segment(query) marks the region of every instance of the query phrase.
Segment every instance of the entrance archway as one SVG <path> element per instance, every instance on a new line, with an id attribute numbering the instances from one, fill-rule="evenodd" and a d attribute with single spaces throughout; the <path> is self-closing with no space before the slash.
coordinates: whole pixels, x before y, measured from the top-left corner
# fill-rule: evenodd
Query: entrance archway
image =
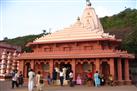
<path id="1" fill-rule="evenodd" d="M 57 61 L 54 65 L 54 68 L 57 73 L 57 79 L 59 79 L 59 71 L 61 70 L 65 70 L 63 69 L 64 67 L 66 71 L 65 71 L 66 75 L 65 73 L 65 79 L 68 80 L 69 78 L 69 74 L 71 69 L 72 71 L 72 65 L 68 62 L 69 63 L 62 62 L 58 63 Z"/>
<path id="2" fill-rule="evenodd" d="M 101 67 L 101 72 L 104 76 L 105 79 L 107 79 L 110 73 L 110 67 L 108 63 L 106 62 L 102 62 Z"/>
<path id="3" fill-rule="evenodd" d="M 72 67 L 70 63 L 65 64 L 65 62 L 61 62 L 59 68 L 61 70 L 65 71 L 65 73 L 66 73 L 64 78 L 67 80 L 69 80 L 69 74 L 72 69 Z"/>

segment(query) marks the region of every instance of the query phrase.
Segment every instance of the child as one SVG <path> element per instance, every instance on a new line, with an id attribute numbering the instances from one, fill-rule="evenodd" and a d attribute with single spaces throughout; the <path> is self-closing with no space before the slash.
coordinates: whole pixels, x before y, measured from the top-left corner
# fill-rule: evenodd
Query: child
<path id="1" fill-rule="evenodd" d="M 37 88 L 37 91 L 44 91 L 44 83 L 43 79 L 41 79 Z"/>
<path id="2" fill-rule="evenodd" d="M 78 74 L 76 82 L 79 86 L 80 85 L 82 84 L 82 80 L 81 79 L 80 74 Z"/>

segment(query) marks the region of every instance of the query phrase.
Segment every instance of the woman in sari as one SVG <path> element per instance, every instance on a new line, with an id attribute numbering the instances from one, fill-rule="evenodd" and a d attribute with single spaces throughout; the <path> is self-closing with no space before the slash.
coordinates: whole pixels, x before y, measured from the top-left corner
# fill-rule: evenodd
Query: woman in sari
<path id="1" fill-rule="evenodd" d="M 98 87 L 100 86 L 100 77 L 98 71 L 96 71 L 95 75 L 94 73 L 94 78 L 95 86 Z"/>

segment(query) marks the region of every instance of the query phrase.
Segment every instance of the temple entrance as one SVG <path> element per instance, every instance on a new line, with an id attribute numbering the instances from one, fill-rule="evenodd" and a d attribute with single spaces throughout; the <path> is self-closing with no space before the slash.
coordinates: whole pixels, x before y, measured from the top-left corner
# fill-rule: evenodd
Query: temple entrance
<path id="1" fill-rule="evenodd" d="M 72 68 L 71 64 L 70 63 L 64 64 L 66 63 L 62 62 L 60 64 L 60 68 L 59 66 L 60 69 L 64 67 L 71 70 Z"/>
<path id="2" fill-rule="evenodd" d="M 28 77 L 28 72 L 30 71 L 31 67 L 30 63 L 26 63 L 25 66 L 25 71 L 23 71 L 27 73 L 25 73 L 25 77 Z"/>
<path id="3" fill-rule="evenodd" d="M 76 72 L 76 80 L 79 76 L 84 82 L 86 82 L 87 76 L 87 74 L 90 70 L 90 72 L 94 73 L 95 65 L 91 62 L 92 63 L 85 62 L 84 63 L 80 63 L 76 64 L 76 69 L 77 67 Z"/>
<path id="4" fill-rule="evenodd" d="M 72 69 L 72 67 L 70 63 L 64 64 L 66 63 L 62 62 L 60 64 L 60 71 L 62 69 L 65 74 L 64 73 L 64 78 L 65 80 L 69 80 L 69 74 Z"/>
<path id="5" fill-rule="evenodd" d="M 107 79 L 110 73 L 110 67 L 108 63 L 106 62 L 102 62 L 101 67 L 101 72 L 104 76 L 105 79 Z"/>
<path id="6" fill-rule="evenodd" d="M 36 75 L 39 71 L 40 71 L 43 77 L 46 78 L 47 76 L 48 73 L 49 75 L 49 67 L 50 69 L 49 64 L 50 63 L 42 61 L 40 62 L 35 62 L 35 67 L 34 67 Z"/>
<path id="7" fill-rule="evenodd" d="M 64 74 L 64 79 L 69 80 L 69 73 L 71 69 L 72 71 L 72 67 L 70 63 L 65 64 L 65 62 L 61 62 L 60 64 L 56 63 L 55 62 L 54 68 L 57 73 L 57 79 L 59 79 L 59 71 L 62 70 L 63 70 L 63 71 L 65 75 Z"/>

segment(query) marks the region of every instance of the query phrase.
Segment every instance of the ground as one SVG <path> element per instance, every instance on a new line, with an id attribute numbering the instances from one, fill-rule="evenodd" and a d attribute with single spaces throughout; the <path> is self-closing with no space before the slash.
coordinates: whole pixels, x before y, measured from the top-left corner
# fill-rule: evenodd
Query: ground
<path id="1" fill-rule="evenodd" d="M 122 86 L 116 86 L 110 87 L 112 86 L 108 86 L 98 87 L 100 88 L 95 87 L 81 86 L 76 85 L 75 87 L 63 86 L 64 87 L 58 86 L 46 86 L 44 91 L 137 91 L 137 87 L 133 85 L 132 85 L 126 86 L 128 85 Z M 22 87 L 11 89 L 11 82 L 7 81 L 1 82 L 0 80 L 0 91 L 28 91 L 27 86 L 28 85 L 26 85 Z"/>

